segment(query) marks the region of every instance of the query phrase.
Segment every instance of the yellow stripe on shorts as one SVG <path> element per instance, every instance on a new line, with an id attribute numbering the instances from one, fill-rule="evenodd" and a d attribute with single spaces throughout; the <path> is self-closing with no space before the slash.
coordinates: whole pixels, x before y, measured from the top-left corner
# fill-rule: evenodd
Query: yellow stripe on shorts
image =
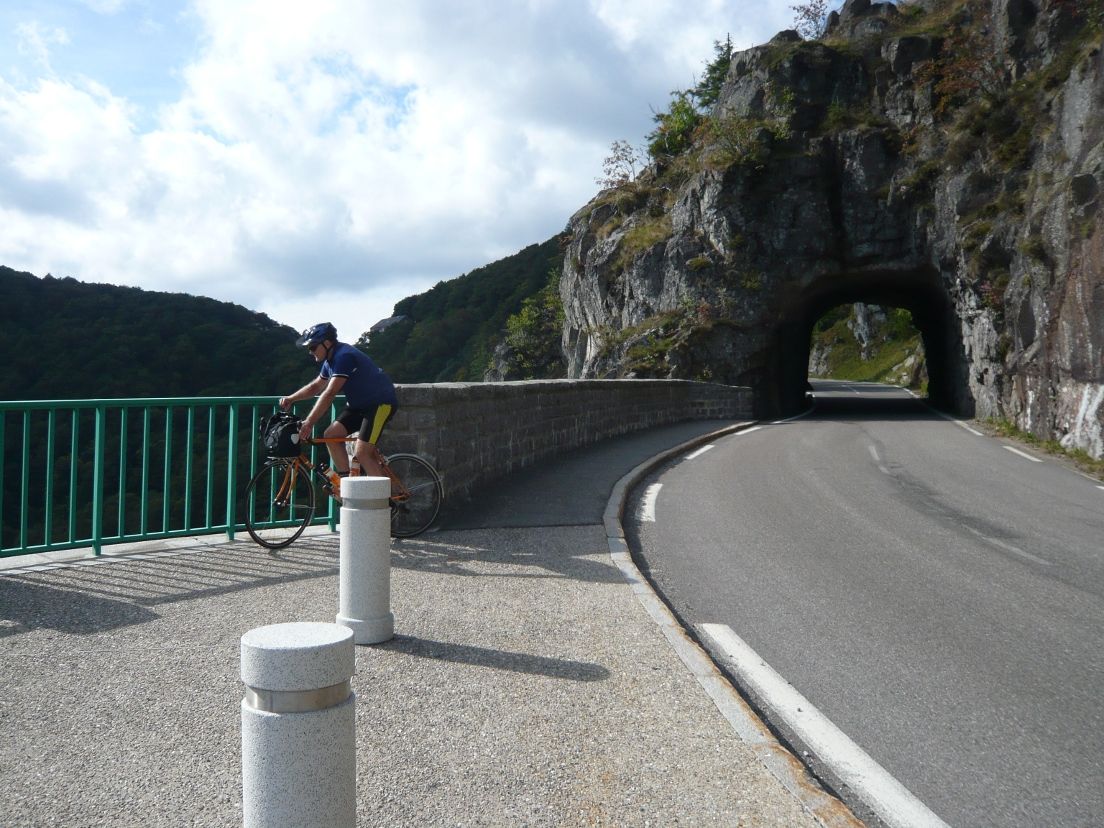
<path id="1" fill-rule="evenodd" d="M 369 442 L 373 445 L 377 443 L 383 428 L 393 410 L 393 406 L 389 404 L 382 404 L 377 407 L 374 418 Z"/>

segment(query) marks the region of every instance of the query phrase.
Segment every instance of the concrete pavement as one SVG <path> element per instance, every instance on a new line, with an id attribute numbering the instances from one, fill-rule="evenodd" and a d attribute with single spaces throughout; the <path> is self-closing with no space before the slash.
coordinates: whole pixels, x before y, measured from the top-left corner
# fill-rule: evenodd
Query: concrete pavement
<path id="1" fill-rule="evenodd" d="M 663 451 L 702 439 L 726 423 L 710 422 L 664 427 L 579 450 L 544 468 L 524 471 L 494 487 L 478 505 L 444 514 L 441 530 L 392 544 L 392 600 L 397 636 L 385 645 L 357 648 L 358 825 L 855 825 L 852 815 L 805 776 L 678 627 L 630 564 L 615 524 L 618 501 L 631 474 Z M 0 813 L 10 826 L 208 826 L 241 824 L 239 637 L 250 628 L 285 621 L 333 621 L 337 609 L 338 535 L 317 531 L 275 554 L 244 540 L 199 539 L 147 545 L 142 555 L 83 561 L 47 571 L 27 571 L 25 559 L 6 560 L 0 582 Z"/>

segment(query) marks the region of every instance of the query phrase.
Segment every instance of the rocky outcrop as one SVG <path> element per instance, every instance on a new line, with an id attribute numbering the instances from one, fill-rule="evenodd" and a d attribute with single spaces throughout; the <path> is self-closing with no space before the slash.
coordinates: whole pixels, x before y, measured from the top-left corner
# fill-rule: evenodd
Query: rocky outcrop
<path id="1" fill-rule="evenodd" d="M 689 152 L 657 162 L 636 180 L 600 194 L 572 218 L 561 286 L 566 318 L 563 339 L 570 377 L 669 376 L 752 386 L 760 415 L 783 413 L 800 406 L 813 322 L 830 307 L 850 301 L 909 308 L 924 339 L 933 402 L 960 413 L 1009 419 L 1028 431 L 1101 456 L 1104 448 L 1104 239 L 1100 222 L 1104 169 L 1104 60 L 1101 49 L 1103 0 L 927 0 L 903 6 L 847 0 L 822 41 L 806 42 L 790 31 L 734 56 L 722 94 Z"/>
<path id="2" fill-rule="evenodd" d="M 923 348 L 907 317 L 896 312 L 891 315 L 878 306 L 856 303 L 848 308 L 842 308 L 820 320 L 814 329 L 809 354 L 808 377 L 882 382 L 918 389 L 926 384 L 927 378 Z"/>

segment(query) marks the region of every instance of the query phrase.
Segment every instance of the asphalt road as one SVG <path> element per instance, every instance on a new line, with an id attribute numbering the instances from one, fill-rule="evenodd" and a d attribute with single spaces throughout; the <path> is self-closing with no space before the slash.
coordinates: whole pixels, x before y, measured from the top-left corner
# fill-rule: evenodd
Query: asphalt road
<path id="1" fill-rule="evenodd" d="M 687 627 L 727 625 L 812 704 L 936 815 L 955 826 L 1104 825 L 1104 488 L 1050 458 L 971 431 L 938 415 L 900 389 L 862 384 L 816 383 L 816 408 L 806 416 L 726 437 L 708 449 L 665 467 L 639 486 L 625 522 L 642 567 Z M 830 782 L 842 786 L 832 767 L 813 754 L 809 763 Z M 772 722 L 807 750 L 783 719 Z M 771 718 L 770 699 L 755 698 Z"/>

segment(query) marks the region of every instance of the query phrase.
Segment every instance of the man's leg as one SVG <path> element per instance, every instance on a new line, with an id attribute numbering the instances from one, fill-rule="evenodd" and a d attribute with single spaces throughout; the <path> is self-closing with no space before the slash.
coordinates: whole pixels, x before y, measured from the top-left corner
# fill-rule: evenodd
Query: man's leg
<path id="1" fill-rule="evenodd" d="M 388 476 L 384 473 L 380 460 L 380 454 L 376 445 L 384 427 L 394 412 L 394 407 L 388 404 L 381 404 L 372 412 L 370 417 L 365 417 L 361 425 L 357 442 L 355 453 L 363 474 L 371 476 Z"/>
<path id="2" fill-rule="evenodd" d="M 356 456 L 361 468 L 361 474 L 369 476 L 387 477 L 378 459 L 379 455 L 378 448 L 373 444 L 361 438 L 356 441 Z"/>
<path id="3" fill-rule="evenodd" d="M 326 444 L 331 458 L 331 467 L 336 471 L 342 474 L 347 474 L 349 470 L 349 457 L 344 444 L 335 442 Z M 329 438 L 347 437 L 349 432 L 340 421 L 335 421 L 324 431 L 324 437 Z"/>

